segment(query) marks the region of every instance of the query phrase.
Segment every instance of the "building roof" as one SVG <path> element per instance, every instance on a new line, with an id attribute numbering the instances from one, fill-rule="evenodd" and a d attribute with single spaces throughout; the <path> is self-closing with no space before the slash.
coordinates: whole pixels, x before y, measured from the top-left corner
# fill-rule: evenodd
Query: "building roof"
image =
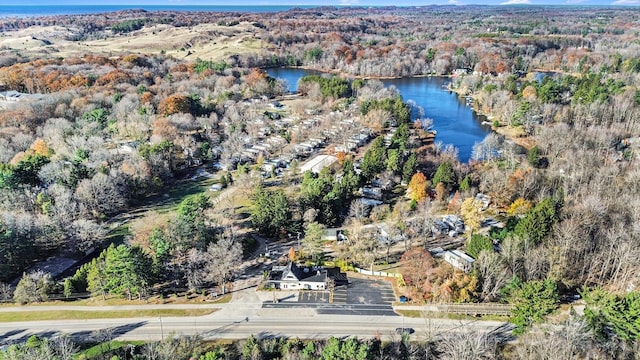
<path id="1" fill-rule="evenodd" d="M 451 257 L 452 256 L 460 260 L 462 260 L 468 263 L 472 263 L 476 261 L 475 260 L 464 252 L 460 250 L 452 250 L 454 251 L 450 251 L 446 252 L 449 253 Z"/>
<path id="2" fill-rule="evenodd" d="M 290 263 L 285 266 L 274 266 L 268 279 L 284 282 L 298 282 L 303 281 L 306 283 L 316 282 L 314 283 L 325 283 L 328 278 L 333 278 L 337 284 L 343 284 L 347 282 L 347 278 L 346 274 L 340 272 L 340 268 L 319 268 L 315 270 L 308 267 L 300 267 L 291 261 Z"/>
<path id="3" fill-rule="evenodd" d="M 300 173 L 304 173 L 307 171 L 311 171 L 315 173 L 320 173 L 322 169 L 331 165 L 338 160 L 335 156 L 327 155 L 319 155 L 308 161 L 300 167 Z"/>
<path id="4" fill-rule="evenodd" d="M 298 281 L 304 278 L 306 274 L 302 271 L 302 269 L 298 267 L 295 263 L 291 262 L 286 266 L 282 274 L 282 280 L 286 279 L 289 275 L 293 275 Z"/>

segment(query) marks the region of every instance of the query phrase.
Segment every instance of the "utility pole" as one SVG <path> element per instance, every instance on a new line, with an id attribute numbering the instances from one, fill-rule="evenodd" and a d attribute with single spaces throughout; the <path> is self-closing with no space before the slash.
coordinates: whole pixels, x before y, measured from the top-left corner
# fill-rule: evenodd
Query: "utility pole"
<path id="1" fill-rule="evenodd" d="M 161 316 L 160 315 L 159 319 L 161 331 L 161 339 L 164 340 L 164 336 L 163 325 Z"/>

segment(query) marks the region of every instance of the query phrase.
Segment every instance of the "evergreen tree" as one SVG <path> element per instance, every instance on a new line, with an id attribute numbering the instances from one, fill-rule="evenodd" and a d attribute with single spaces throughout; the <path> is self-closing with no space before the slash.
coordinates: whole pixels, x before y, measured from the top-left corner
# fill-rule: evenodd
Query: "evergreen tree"
<path id="1" fill-rule="evenodd" d="M 435 185 L 441 183 L 450 191 L 457 182 L 457 176 L 455 172 L 451 163 L 446 160 L 439 165 L 435 174 L 432 181 Z"/>
<path id="2" fill-rule="evenodd" d="M 523 332 L 533 323 L 542 321 L 546 315 L 558 308 L 559 301 L 556 283 L 548 279 L 544 281 L 533 281 L 522 283 L 520 287 L 510 295 L 509 302 L 515 306 L 512 310 L 512 323 L 517 326 L 513 333 L 519 334 Z"/>
<path id="3" fill-rule="evenodd" d="M 402 169 L 402 157 L 401 153 L 399 149 L 389 149 L 388 153 L 387 154 L 386 166 L 386 170 L 391 172 L 394 173 L 399 173 Z"/>
<path id="4" fill-rule="evenodd" d="M 527 215 L 520 221 L 519 221 L 514 230 L 515 234 L 523 238 L 529 239 L 535 244 L 539 244 L 547 235 L 551 233 L 553 227 L 559 220 L 558 210 L 560 203 L 552 198 L 546 198 L 539 203 L 527 213 Z"/>
<path id="5" fill-rule="evenodd" d="M 385 169 L 386 154 L 386 150 L 384 141 L 384 137 L 378 136 L 372 143 L 370 147 L 366 151 L 361 164 L 362 173 L 366 181 L 367 180 L 371 180 L 377 175 Z"/>
<path id="6" fill-rule="evenodd" d="M 204 213 L 211 205 L 206 194 L 199 194 L 186 197 L 178 206 L 176 218 L 172 221 L 171 234 L 175 240 L 174 247 L 188 249 L 195 247 L 202 251 L 206 249 L 207 244 L 213 239 L 211 228 L 207 225 Z"/>
<path id="7" fill-rule="evenodd" d="M 473 234 L 467 243 L 466 248 L 466 252 L 471 256 L 476 259 L 477 259 L 479 255 L 483 250 L 488 251 L 492 251 L 494 250 L 493 246 L 493 242 L 490 238 L 480 234 Z"/>
<path id="8" fill-rule="evenodd" d="M 540 162 L 541 160 L 539 150 L 537 146 L 537 145 L 528 150 L 527 159 L 530 165 L 536 168 L 540 167 Z"/>
<path id="9" fill-rule="evenodd" d="M 94 258 L 91 262 L 87 267 L 86 278 L 87 276 L 87 289 L 91 294 L 92 296 L 96 296 L 100 295 L 104 301 L 106 298 L 106 294 L 108 293 L 107 280 L 105 273 L 106 261 L 107 249 L 103 250 L 98 258 Z"/>
<path id="10" fill-rule="evenodd" d="M 625 341 L 635 341 L 640 339 L 640 293 L 635 291 L 629 292 L 623 295 L 609 293 L 602 289 L 596 289 L 594 290 L 581 292 L 586 303 L 587 304 L 584 311 L 585 317 L 590 325 L 600 337 L 607 337 L 607 330 L 613 333 Z"/>
<path id="11" fill-rule="evenodd" d="M 124 245 L 115 246 L 112 244 L 107 250 L 105 262 L 104 275 L 106 278 L 106 288 L 109 293 L 119 296 L 127 296 L 130 301 L 136 295 L 139 299 L 145 294 L 151 279 L 150 269 L 152 268 L 150 259 L 146 255 L 139 247 L 131 247 Z"/>
<path id="12" fill-rule="evenodd" d="M 402 178 L 403 182 L 408 183 L 412 177 L 416 172 L 418 164 L 417 157 L 417 155 L 413 152 L 411 152 L 411 153 L 404 164 L 402 170 Z"/>
<path id="13" fill-rule="evenodd" d="M 471 177 L 468 175 L 463 178 L 464 179 L 460 182 L 459 189 L 462 191 L 469 191 L 473 185 L 473 183 Z"/>
<path id="14" fill-rule="evenodd" d="M 257 228 L 260 233 L 270 236 L 277 236 L 280 230 L 287 227 L 290 223 L 291 218 L 288 201 L 285 194 L 281 189 L 275 191 L 259 188 L 253 193 L 253 206 L 251 219 L 253 226 Z"/>
<path id="15" fill-rule="evenodd" d="M 313 260 L 317 263 L 321 260 L 323 252 L 323 242 L 322 238 L 324 234 L 325 230 L 325 226 L 317 222 L 313 222 L 306 226 L 308 227 L 305 230 L 305 235 L 303 239 L 303 243 L 306 253 L 311 256 Z"/>

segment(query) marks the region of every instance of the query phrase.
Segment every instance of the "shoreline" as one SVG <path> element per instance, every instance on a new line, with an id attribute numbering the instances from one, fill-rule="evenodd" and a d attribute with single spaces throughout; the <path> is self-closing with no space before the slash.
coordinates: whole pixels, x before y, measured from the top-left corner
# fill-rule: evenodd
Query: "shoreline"
<path id="1" fill-rule="evenodd" d="M 344 77 L 350 79 L 362 79 L 367 80 L 371 79 L 378 80 L 389 80 L 407 78 L 425 78 L 430 77 L 451 78 L 454 76 L 450 75 L 423 74 L 404 76 L 369 76 L 355 75 L 341 71 L 335 70 L 319 69 L 306 65 L 302 65 L 298 66 L 277 66 L 259 67 L 262 69 L 283 69 L 281 68 L 290 69 L 298 69 L 310 71 L 314 71 L 322 73 L 336 75 Z"/>
<path id="2" fill-rule="evenodd" d="M 536 144 L 531 136 L 526 136 L 521 129 L 515 128 L 509 125 L 504 125 L 497 127 L 493 126 L 493 121 L 496 115 L 484 112 L 475 104 L 471 104 L 471 109 L 476 115 L 484 117 L 491 127 L 491 131 L 502 136 L 528 151 Z M 300 65 L 302 66 L 277 66 L 265 67 L 261 69 L 274 69 L 279 68 L 298 69 L 340 76 L 350 79 L 370 79 L 383 80 L 390 79 L 413 78 L 440 77 L 440 78 L 449 79 L 457 77 L 456 75 L 433 75 L 425 74 L 409 76 L 384 77 L 380 76 L 369 77 L 357 76 L 339 71 L 314 68 L 310 66 Z M 446 90 L 454 93 L 459 97 L 463 97 L 470 96 L 473 100 L 476 97 L 473 94 L 469 95 L 464 94 L 458 89 L 454 89 L 449 85 Z"/>
<path id="3" fill-rule="evenodd" d="M 515 128 L 510 125 L 502 125 L 497 127 L 492 124 L 495 119 L 495 114 L 486 113 L 480 109 L 475 103 L 476 96 L 472 93 L 471 95 L 465 95 L 459 89 L 454 89 L 449 86 L 447 90 L 454 92 L 460 97 L 464 97 L 469 96 L 474 102 L 471 106 L 472 110 L 479 116 L 484 116 L 490 124 L 492 131 L 503 136 L 507 139 L 522 147 L 528 151 L 536 144 L 532 137 L 523 133 L 521 129 Z"/>
<path id="4" fill-rule="evenodd" d="M 476 115 L 485 117 L 491 127 L 491 131 L 503 136 L 528 151 L 536 144 L 531 136 L 526 136 L 520 129 L 507 125 L 496 127 L 492 124 L 495 118 L 495 114 L 486 113 L 479 109 L 474 102 L 470 108 Z M 339 71 L 322 69 L 318 69 L 308 66 L 275 66 L 269 68 L 286 68 L 307 70 L 336 75 L 345 77 L 351 79 L 372 79 L 381 80 L 390 79 L 413 78 L 437 77 L 453 79 L 457 76 L 451 75 L 436 75 L 424 74 L 408 76 L 391 76 L 387 77 L 381 76 L 357 76 Z M 475 100 L 474 94 L 468 95 L 463 94 L 460 90 L 448 86 L 446 90 L 454 93 L 459 97 L 469 96 Z"/>

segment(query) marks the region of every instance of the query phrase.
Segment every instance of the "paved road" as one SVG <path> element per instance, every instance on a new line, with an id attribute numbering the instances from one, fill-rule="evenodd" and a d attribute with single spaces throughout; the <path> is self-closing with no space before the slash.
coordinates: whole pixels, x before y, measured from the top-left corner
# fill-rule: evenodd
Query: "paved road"
<path id="1" fill-rule="evenodd" d="M 443 319 L 422 319 L 382 316 L 332 315 L 316 315 L 311 312 L 297 309 L 267 309 L 255 315 L 247 317 L 216 313 L 201 317 L 161 318 L 141 318 L 98 320 L 81 320 L 22 322 L 0 324 L 0 344 L 26 340 L 32 334 L 43 336 L 54 336 L 61 333 L 68 333 L 78 340 L 90 338 L 94 330 L 105 329 L 113 333 L 113 338 L 133 340 L 157 340 L 172 334 L 199 334 L 205 339 L 241 339 L 253 335 L 262 338 L 277 336 L 285 336 L 317 339 L 331 337 L 356 336 L 360 338 L 368 338 L 379 336 L 389 339 L 395 337 L 395 328 L 403 326 L 414 328 L 416 332 L 412 337 L 419 339 L 426 336 L 427 332 L 435 330 L 439 333 L 463 331 L 498 332 L 508 330 L 504 323 L 493 321 L 462 321 Z"/>
<path id="2" fill-rule="evenodd" d="M 172 334 L 194 335 L 199 334 L 206 339 L 240 339 L 253 335 L 263 338 L 277 336 L 283 336 L 307 338 L 327 338 L 331 336 L 356 336 L 361 338 L 380 337 L 391 339 L 397 336 L 395 329 L 402 326 L 414 328 L 416 332 L 412 337 L 419 340 L 428 334 L 462 331 L 503 332 L 510 330 L 510 325 L 497 321 L 464 321 L 445 319 L 431 319 L 407 318 L 380 311 L 375 305 L 358 305 L 363 308 L 354 310 L 353 305 L 344 305 L 350 308 L 342 314 L 338 307 L 331 309 L 313 307 L 262 303 L 258 301 L 253 288 L 234 293 L 233 302 L 225 304 L 189 305 L 141 305 L 119 306 L 114 308 L 131 310 L 158 308 L 219 308 L 220 310 L 208 315 L 196 317 L 171 317 L 83 320 L 40 321 L 26 322 L 0 323 L 0 345 L 9 343 L 26 341 L 30 335 L 36 334 L 49 337 L 64 333 L 70 334 L 78 341 L 91 339 L 97 329 L 113 333 L 113 338 L 132 340 L 157 340 Z M 115 307 L 55 306 L 36 306 L 32 307 L 1 307 L 0 311 L 55 310 L 100 310 L 111 309 Z"/>
<path id="3" fill-rule="evenodd" d="M 171 317 L 81 320 L 40 321 L 0 323 L 0 345 L 9 343 L 26 341 L 30 335 L 36 334 L 48 337 L 66 333 L 81 341 L 91 339 L 96 330 L 105 330 L 113 334 L 113 338 L 132 340 L 158 340 L 171 334 L 200 335 L 207 339 L 239 339 L 254 335 L 260 337 L 284 336 L 316 339 L 331 337 L 356 336 L 361 338 L 380 337 L 387 339 L 398 338 L 395 329 L 404 326 L 416 329 L 413 338 L 420 339 L 429 334 L 460 331 L 509 332 L 510 324 L 497 321 L 465 321 L 446 319 L 431 319 L 407 318 L 393 314 L 390 304 L 372 304 L 366 303 L 348 304 L 313 304 L 285 303 L 275 304 L 261 300 L 255 290 L 260 277 L 252 277 L 237 281 L 231 302 L 226 304 L 186 304 L 107 306 L 28 306 L 0 307 L 0 312 L 81 310 L 90 311 L 111 310 L 215 308 L 219 310 L 211 314 L 197 317 Z M 415 307 L 403 306 L 397 308 L 414 309 Z"/>

